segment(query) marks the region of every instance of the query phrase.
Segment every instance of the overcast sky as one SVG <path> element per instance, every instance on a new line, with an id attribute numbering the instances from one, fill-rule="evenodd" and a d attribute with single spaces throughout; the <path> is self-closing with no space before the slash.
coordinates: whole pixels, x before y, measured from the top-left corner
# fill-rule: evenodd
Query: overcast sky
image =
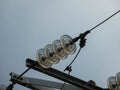
<path id="1" fill-rule="evenodd" d="M 74 38 L 83 32 L 91 28 L 117 11 L 120 10 L 120 0 L 0 0 L 0 84 L 3 84 L 7 86 L 10 84 L 9 78 L 10 79 L 9 73 L 14 72 L 19 74 L 23 72 L 26 68 L 25 63 L 26 58 L 31 58 L 35 60 L 36 51 L 41 48 L 44 48 L 45 45 L 50 44 L 55 40 L 60 38 L 63 34 L 67 34 Z M 120 72 L 120 13 L 90 33 L 87 37 L 87 42 L 85 47 L 81 51 L 75 62 L 73 64 L 73 70 L 71 74 L 72 75 L 86 81 L 93 79 L 92 80 L 96 81 L 97 85 L 106 88 L 107 86 L 107 77 L 114 75 L 118 72 Z M 58 81 L 53 78 L 33 70 L 31 70 L 25 75 L 27 76 L 49 80 Z M 70 62 L 74 58 L 75 54 L 68 57 L 68 58 L 53 66 L 53 67 L 62 71 Z M 16 84 L 14 90 L 30 90 Z M 79 48 L 77 42 L 77 51 Z"/>

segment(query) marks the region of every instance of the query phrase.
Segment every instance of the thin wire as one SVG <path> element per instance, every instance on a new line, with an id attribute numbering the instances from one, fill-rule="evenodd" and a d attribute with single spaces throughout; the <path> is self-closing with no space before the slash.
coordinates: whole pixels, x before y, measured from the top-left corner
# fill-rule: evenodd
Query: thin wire
<path id="1" fill-rule="evenodd" d="M 119 10 L 113 14 L 98 24 L 89 30 L 91 31 L 98 27 L 99 26 L 107 21 L 120 12 L 120 10 Z M 81 50 L 81 48 L 80 48 L 74 59 L 72 61 L 67 67 L 71 65 L 73 64 L 71 63 L 73 63 L 80 52 Z"/>
<path id="2" fill-rule="evenodd" d="M 68 67 L 69 68 L 73 63 L 76 59 L 81 50 L 81 47 L 80 47 L 77 53 L 74 58 L 71 62 L 64 70 L 64 72 L 67 68 Z M 64 88 L 66 84 L 68 79 L 69 79 L 69 76 L 68 77 L 67 76 L 65 81 L 60 89 L 60 90 L 64 90 L 62 89 Z M 69 70 L 68 75 L 69 75 L 70 75 L 70 71 Z"/>
<path id="3" fill-rule="evenodd" d="M 120 10 L 119 10 L 113 14 L 103 21 L 92 28 L 89 30 L 91 31 L 99 26 L 110 19 L 114 16 L 120 12 Z"/>
<path id="4" fill-rule="evenodd" d="M 80 47 L 77 53 L 74 58 L 71 62 L 67 67 L 71 66 L 77 57 L 81 50 L 81 47 Z M 64 69 L 64 71 L 65 71 L 65 70 Z"/>
<path id="5" fill-rule="evenodd" d="M 117 12 L 113 14 L 103 21 L 98 24 L 89 30 L 91 31 L 98 27 L 99 26 L 107 21 L 120 12 L 120 10 L 117 11 Z M 81 50 L 81 49 L 80 47 L 76 55 L 69 65 L 67 67 L 71 66 L 76 59 Z M 24 71 L 21 75 L 19 75 L 17 79 L 18 79 L 22 76 L 29 70 L 31 69 L 29 67 L 28 69 Z M 60 90 L 62 90 L 66 84 L 66 81 L 67 81 L 69 77 L 67 77 L 65 82 L 64 83 L 61 88 Z M 16 84 L 17 83 L 12 83 L 12 85 Z M 70 74 L 70 70 L 68 74 L 69 76 Z M 65 68 L 64 72 L 66 70 Z"/>
<path id="6" fill-rule="evenodd" d="M 79 48 L 79 49 L 73 60 L 71 62 L 64 70 L 64 72 L 67 68 L 68 66 L 68 69 L 70 65 L 71 66 L 76 59 L 81 50 L 81 48 Z M 70 76 L 66 77 L 66 79 L 64 83 L 60 89 L 60 90 L 64 90 L 62 89 L 64 88 L 66 84 L 68 79 L 70 78 L 68 77 Z M 70 72 L 69 70 L 68 74 L 69 76 L 71 71 Z"/>
<path id="7" fill-rule="evenodd" d="M 120 10 L 119 10 L 107 18 L 103 21 L 98 24 L 90 29 L 89 31 L 92 31 L 93 30 L 99 26 L 107 21 L 120 12 Z M 69 65 L 66 67 L 64 71 L 68 68 L 70 67 L 68 66 L 71 66 L 76 59 L 81 50 L 81 47 L 80 47 L 76 55 Z M 64 83 L 61 88 L 60 90 L 62 90 L 66 84 L 66 81 L 67 81 L 69 77 L 67 77 L 65 82 Z M 70 75 L 70 72 L 69 73 Z"/>

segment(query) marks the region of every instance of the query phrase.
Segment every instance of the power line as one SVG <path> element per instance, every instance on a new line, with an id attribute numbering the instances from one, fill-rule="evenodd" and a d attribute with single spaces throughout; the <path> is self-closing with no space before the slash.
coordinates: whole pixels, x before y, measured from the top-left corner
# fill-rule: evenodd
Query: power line
<path id="1" fill-rule="evenodd" d="M 92 31 L 93 30 L 102 24 L 107 21 L 120 12 L 120 10 L 119 10 L 107 18 L 103 21 L 98 24 L 89 30 Z"/>
<path id="2" fill-rule="evenodd" d="M 79 37 L 74 38 L 73 41 L 74 42 L 78 41 L 80 38 L 80 45 L 79 43 L 80 47 L 80 48 L 74 58 L 70 63 L 64 70 L 64 71 L 67 70 L 69 71 L 69 75 L 72 70 L 71 68 L 73 67 L 71 66 L 76 59 L 80 52 L 83 47 L 85 46 L 86 40 L 85 38 L 87 34 L 88 34 L 93 30 L 107 21 L 120 12 L 120 10 L 119 10 L 113 14 L 101 22 L 95 26 L 93 27 L 89 30 L 79 35 Z M 66 84 L 66 83 L 65 81 L 60 90 L 62 90 Z M 66 77 L 66 82 L 69 78 L 70 77 Z"/>
<path id="3" fill-rule="evenodd" d="M 120 10 L 119 10 L 113 14 L 98 24 L 87 31 L 81 34 L 77 37 L 74 39 L 73 38 L 73 42 L 75 42 L 79 40 L 80 38 L 80 48 L 77 53 L 73 60 L 71 62 L 65 69 L 64 72 L 66 70 L 70 72 L 68 74 L 70 75 L 70 73 L 72 70 L 71 68 L 73 67 L 71 66 L 76 59 L 82 48 L 85 46 L 86 40 L 85 38 L 87 35 L 88 34 L 93 30 L 107 21 L 120 12 Z M 13 86 L 17 83 L 14 83 L 10 84 L 7 88 L 7 90 L 12 90 Z M 28 69 L 24 71 L 21 75 L 19 75 L 17 79 L 18 79 L 22 76 L 28 71 L 31 69 L 29 67 Z M 65 83 L 62 85 L 61 90 L 64 88 L 64 87 L 66 83 L 65 81 Z M 66 77 L 66 81 L 69 79 L 69 77 Z"/>
<path id="4" fill-rule="evenodd" d="M 81 49 L 80 47 L 77 53 L 74 58 L 70 63 L 64 70 L 65 72 L 65 70 L 69 70 L 69 68 L 73 63 L 75 61 L 81 50 Z"/>

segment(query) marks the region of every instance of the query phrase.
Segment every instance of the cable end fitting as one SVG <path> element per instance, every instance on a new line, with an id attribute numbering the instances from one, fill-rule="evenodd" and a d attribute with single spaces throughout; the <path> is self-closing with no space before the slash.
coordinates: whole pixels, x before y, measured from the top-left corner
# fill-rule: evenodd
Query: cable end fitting
<path id="1" fill-rule="evenodd" d="M 64 71 L 68 71 L 71 72 L 72 70 L 72 66 L 67 66 L 64 70 Z"/>
<path id="2" fill-rule="evenodd" d="M 92 31 L 90 30 L 87 31 L 79 35 L 80 40 L 81 39 L 84 39 L 87 35 L 88 34 Z"/>
<path id="3" fill-rule="evenodd" d="M 80 34 L 79 36 L 74 38 L 73 41 L 74 42 L 76 42 L 80 39 L 84 39 L 86 36 L 88 34 L 92 31 L 90 30 L 89 30 L 85 32 Z"/>

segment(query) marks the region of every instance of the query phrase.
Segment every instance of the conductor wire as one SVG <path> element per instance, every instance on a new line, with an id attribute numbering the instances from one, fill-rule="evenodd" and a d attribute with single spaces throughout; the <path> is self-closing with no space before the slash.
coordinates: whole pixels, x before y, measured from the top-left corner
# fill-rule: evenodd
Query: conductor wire
<path id="1" fill-rule="evenodd" d="M 98 27 L 99 26 L 107 21 L 120 12 L 120 10 L 119 10 L 107 18 L 103 21 L 98 24 L 89 30 L 91 31 Z"/>
<path id="2" fill-rule="evenodd" d="M 73 63 L 75 61 L 81 50 L 81 48 L 79 48 L 79 49 L 73 60 L 71 62 L 64 70 L 64 71 L 68 69 Z"/>
<path id="3" fill-rule="evenodd" d="M 75 60 L 75 61 L 81 50 L 85 46 L 86 40 L 85 38 L 87 34 L 88 34 L 96 28 L 101 25 L 110 19 L 111 19 L 111 18 L 120 12 L 120 10 L 119 10 L 98 24 L 87 31 L 81 34 L 81 37 L 79 36 L 79 37 L 75 38 L 75 42 L 80 39 L 81 41 L 83 43 L 82 46 L 80 46 L 80 47 L 76 55 L 72 61 L 71 62 L 64 70 L 65 72 L 67 70 L 70 72 L 67 74 L 70 75 L 70 73 L 73 70 L 71 68 L 73 67 L 71 66 Z M 69 77 L 66 78 L 66 80 L 62 86 L 60 90 L 63 90 L 63 89 L 66 84 L 66 83 L 69 78 Z M 82 41 L 82 40 L 84 40 Z M 81 44 L 80 44 L 81 45 Z"/>

